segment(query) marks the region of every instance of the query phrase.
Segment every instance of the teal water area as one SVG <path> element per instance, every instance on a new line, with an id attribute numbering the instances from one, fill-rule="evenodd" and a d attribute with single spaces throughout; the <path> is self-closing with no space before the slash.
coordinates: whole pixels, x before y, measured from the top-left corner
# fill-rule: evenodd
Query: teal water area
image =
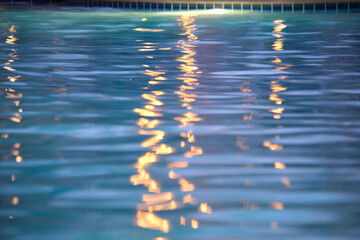
<path id="1" fill-rule="evenodd" d="M 221 11 L 161 13 L 111 10 L 87 10 L 71 8 L 52 10 L 15 10 L 1 8 L 0 13 L 0 182 L 0 237 L 7 240 L 211 240 L 217 239 L 230 240 L 354 240 L 360 238 L 360 120 L 360 14 L 280 14 Z"/>

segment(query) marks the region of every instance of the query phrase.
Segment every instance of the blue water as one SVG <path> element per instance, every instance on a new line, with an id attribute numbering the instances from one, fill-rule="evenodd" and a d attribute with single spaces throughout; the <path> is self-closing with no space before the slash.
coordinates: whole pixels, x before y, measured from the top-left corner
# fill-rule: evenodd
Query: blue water
<path id="1" fill-rule="evenodd" d="M 13 240 L 144 240 L 148 239 L 165 240 L 259 240 L 341 240 L 360 239 L 360 14 L 311 14 L 227 13 L 222 14 L 194 12 L 162 13 L 67 9 L 51 10 L 8 10 L 3 8 L 0 12 L 0 135 L 0 199 L 0 239 Z"/>

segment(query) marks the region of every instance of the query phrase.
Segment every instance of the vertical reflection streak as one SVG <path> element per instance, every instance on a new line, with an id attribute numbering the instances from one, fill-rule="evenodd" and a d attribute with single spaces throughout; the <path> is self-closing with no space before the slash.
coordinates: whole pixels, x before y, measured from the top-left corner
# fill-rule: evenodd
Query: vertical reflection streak
<path id="1" fill-rule="evenodd" d="M 279 93 L 287 90 L 287 88 L 281 85 L 281 81 L 285 80 L 288 76 L 281 72 L 294 66 L 289 64 L 284 64 L 282 60 L 279 56 L 274 56 L 274 59 L 270 61 L 275 64 L 275 68 L 272 70 L 279 72 L 280 75 L 277 80 L 273 80 L 270 85 L 271 93 L 269 96 L 269 100 L 277 106 L 268 111 L 273 114 L 273 119 L 277 120 L 281 119 L 282 114 L 286 109 L 282 106 L 284 101 L 278 94 Z M 285 38 L 283 35 L 283 30 L 285 30 L 287 26 L 284 24 L 285 20 L 274 20 L 273 22 L 275 25 L 273 29 L 273 36 L 276 38 L 272 46 L 274 51 L 284 51 L 284 44 Z M 269 141 L 264 141 L 263 146 L 273 151 L 280 151 L 283 149 L 283 145 L 272 143 Z M 284 169 L 286 165 L 282 163 L 280 164 L 275 163 L 274 166 L 279 169 Z M 278 139 L 281 137 L 277 135 L 274 139 Z M 281 128 L 281 125 L 277 126 Z"/>
<path id="2" fill-rule="evenodd" d="M 157 230 L 161 231 L 165 233 L 169 232 L 171 225 L 169 220 L 158 216 L 155 212 L 176 209 L 180 206 L 174 199 L 173 193 L 169 192 L 162 192 L 160 183 L 153 179 L 148 170 L 149 167 L 159 161 L 160 155 L 166 155 L 171 154 L 176 151 L 171 147 L 163 143 L 166 133 L 158 128 L 162 123 L 159 118 L 163 116 L 159 107 L 166 105 L 159 98 L 166 94 L 162 91 L 156 90 L 150 90 L 168 79 L 165 76 L 167 72 L 158 66 L 154 66 L 152 71 L 150 64 L 143 64 L 144 70 L 142 74 L 150 78 L 148 81 L 148 87 L 145 87 L 146 93 L 141 95 L 145 103 L 143 107 L 132 110 L 140 116 L 136 123 L 139 127 L 138 134 L 150 137 L 141 143 L 141 147 L 145 148 L 147 152 L 138 158 L 137 162 L 134 166 L 138 173 L 131 176 L 130 181 L 133 185 L 142 185 L 146 187 L 149 193 L 142 195 L 142 203 L 137 205 L 136 225 L 143 228 Z M 136 40 L 142 45 L 138 49 L 139 52 L 145 52 L 148 54 L 162 49 L 158 48 L 159 43 L 145 42 L 141 40 Z M 149 29 L 138 28 L 134 31 L 155 33 L 164 31 L 161 29 L 153 30 Z M 153 56 L 146 56 L 147 59 L 153 59 Z"/>
<path id="3" fill-rule="evenodd" d="M 148 151 L 142 156 L 138 158 L 137 162 L 134 166 L 138 172 L 131 177 L 130 182 L 134 185 L 144 185 L 147 189 L 149 193 L 142 195 L 142 203 L 137 205 L 136 225 L 143 228 L 158 230 L 168 234 L 171 228 L 170 220 L 158 216 L 155 212 L 167 210 L 174 210 L 183 207 L 187 204 L 196 205 L 198 201 L 189 193 L 195 190 L 195 185 L 185 178 L 175 173 L 175 169 L 184 168 L 188 167 L 188 161 L 174 161 L 167 164 L 169 170 L 168 177 L 171 180 L 176 180 L 179 185 L 181 191 L 186 195 L 182 197 L 182 201 L 176 201 L 174 192 L 164 192 L 161 188 L 160 183 L 154 180 L 149 172 L 149 167 L 158 162 L 161 155 L 173 154 L 175 149 L 165 144 L 164 139 L 167 133 L 159 128 L 163 114 L 160 108 L 166 105 L 161 99 L 165 92 L 152 89 L 167 80 L 166 74 L 166 70 L 162 70 L 158 65 L 154 67 L 150 64 L 141 64 L 144 69 L 143 74 L 150 78 L 148 81 L 148 87 L 143 88 L 148 92 L 141 95 L 145 103 L 143 107 L 132 110 L 140 116 L 136 123 L 139 127 L 138 134 L 151 136 L 140 144 Z M 182 108 L 187 111 L 183 114 L 173 119 L 180 123 L 179 127 L 187 129 L 187 131 L 182 131 L 180 135 L 183 139 L 180 143 L 180 147 L 184 150 L 183 156 L 187 159 L 203 154 L 203 149 L 195 145 L 196 139 L 193 130 L 195 123 L 203 120 L 193 110 L 193 103 L 196 102 L 197 95 L 193 92 L 199 84 L 197 79 L 200 73 L 195 58 L 196 52 L 194 43 L 198 41 L 197 36 L 192 32 L 196 30 L 195 21 L 192 15 L 184 15 L 178 20 L 183 32 L 179 35 L 187 38 L 178 42 L 177 47 L 181 49 L 182 56 L 176 59 L 180 64 L 179 68 L 182 73 L 177 79 L 182 83 L 178 90 L 174 91 L 174 94 L 178 95 Z M 155 56 L 148 55 L 158 51 L 169 50 L 172 48 L 163 48 L 157 43 L 137 40 L 141 46 L 138 51 L 147 54 L 146 58 L 152 60 Z M 179 225 L 187 225 L 196 230 L 199 226 L 198 220 L 190 219 L 186 220 L 184 216 L 179 216 Z M 207 214 L 212 213 L 212 208 L 206 203 L 200 203 L 197 211 Z M 164 30 L 160 29 L 154 29 L 136 28 L 135 31 L 151 33 L 155 34 Z"/>
<path id="4" fill-rule="evenodd" d="M 180 136 L 184 139 L 180 143 L 180 147 L 185 150 L 183 156 L 186 158 L 191 158 L 195 156 L 203 154 L 203 150 L 201 147 L 195 146 L 196 139 L 193 130 L 195 123 L 203 120 L 193 110 L 193 104 L 196 102 L 197 94 L 193 92 L 199 84 L 198 77 L 201 72 L 194 57 L 196 56 L 196 42 L 199 42 L 198 38 L 193 32 L 197 30 L 195 22 L 195 15 L 189 14 L 184 14 L 178 20 L 179 24 L 182 28 L 183 32 L 178 35 L 185 36 L 186 40 L 179 40 L 177 47 L 181 49 L 182 56 L 177 58 L 176 61 L 180 62 L 180 66 L 178 67 L 182 73 L 177 79 L 181 81 L 182 83 L 178 90 L 174 92 L 179 98 L 182 107 L 186 109 L 186 113 L 173 119 L 180 123 L 179 128 L 187 128 L 187 131 L 181 132 Z M 183 204 L 187 204 L 196 205 L 198 200 L 189 193 L 195 190 L 195 185 L 183 177 L 182 177 L 174 172 L 174 168 L 184 168 L 188 167 L 188 161 L 183 161 L 181 162 L 173 162 L 168 164 L 168 168 L 170 169 L 169 178 L 174 179 L 178 179 L 178 183 L 181 191 L 187 193 L 182 200 Z M 211 214 L 212 208 L 206 203 L 201 203 L 198 210 L 200 212 Z M 189 222 L 192 228 L 197 229 L 198 227 L 198 221 L 192 218 Z M 186 219 L 184 216 L 180 216 L 180 225 L 186 225 Z"/>
<path id="5" fill-rule="evenodd" d="M 7 71 L 7 79 L 13 87 L 5 88 L 5 98 L 6 98 L 12 101 L 16 108 L 16 111 L 9 118 L 10 121 L 17 124 L 21 122 L 23 118 L 22 116 L 23 110 L 21 106 L 21 99 L 23 98 L 23 94 L 16 88 L 16 82 L 21 80 L 21 75 L 16 74 L 16 69 L 12 66 L 18 59 L 19 61 L 19 56 L 16 50 L 17 41 L 20 39 L 15 36 L 17 32 L 17 26 L 13 25 L 8 29 L 7 39 L 6 37 L 5 43 L 10 47 L 10 53 L 8 54 L 9 58 L 4 64 L 3 68 Z M 11 154 L 17 163 L 21 163 L 23 161 L 23 157 L 21 155 L 21 144 L 17 142 L 13 144 Z M 11 201 L 11 205 L 18 205 L 20 200 L 18 196 L 14 196 Z M 15 182 L 16 178 L 16 174 L 11 174 L 11 182 Z M 11 137 L 6 133 L 1 135 L 1 137 L 6 139 Z M 15 216 L 9 216 L 9 219 L 13 219 Z"/>
<path id="6" fill-rule="evenodd" d="M 292 67 L 294 65 L 283 63 L 282 59 L 278 56 L 274 56 L 274 59 L 270 61 L 276 66 L 273 70 L 279 72 L 279 76 L 277 80 L 271 81 L 270 86 L 271 92 L 269 96 L 269 100 L 277 106 L 268 111 L 273 114 L 273 119 L 276 121 L 280 120 L 285 109 L 283 105 L 284 99 L 279 96 L 279 93 L 286 91 L 288 87 L 285 87 L 280 83 L 288 77 L 283 71 Z M 273 35 L 275 38 L 274 42 L 272 46 L 274 51 L 280 52 L 284 50 L 284 45 L 285 39 L 283 31 L 286 29 L 285 20 L 274 20 L 273 22 L 275 25 L 273 31 Z M 273 151 L 282 151 L 284 147 L 280 144 L 273 143 L 269 141 L 264 141 L 263 146 Z M 281 211 L 284 210 L 284 206 L 283 202 L 270 202 L 270 208 Z M 274 162 L 274 168 L 279 169 L 285 169 L 286 165 L 281 162 Z M 291 186 L 289 178 L 282 178 L 281 183 L 289 188 Z M 270 222 L 270 227 L 273 229 L 278 229 L 278 222 Z M 273 137 L 276 141 L 281 136 L 277 135 Z M 278 125 L 278 129 L 282 127 L 282 125 Z"/>

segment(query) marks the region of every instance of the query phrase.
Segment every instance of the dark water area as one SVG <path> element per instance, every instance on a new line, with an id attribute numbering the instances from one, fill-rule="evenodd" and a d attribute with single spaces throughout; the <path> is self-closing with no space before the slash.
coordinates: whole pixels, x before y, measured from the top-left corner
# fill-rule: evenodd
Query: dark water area
<path id="1" fill-rule="evenodd" d="M 0 10 L 0 238 L 10 240 L 96 240 L 130 239 L 183 240 L 243 239 L 252 240 L 355 240 L 360 238 L 360 24 L 360 14 L 281 14 L 213 11 L 207 12 L 140 12 L 107 10 L 89 11 L 67 8 L 56 10 Z"/>

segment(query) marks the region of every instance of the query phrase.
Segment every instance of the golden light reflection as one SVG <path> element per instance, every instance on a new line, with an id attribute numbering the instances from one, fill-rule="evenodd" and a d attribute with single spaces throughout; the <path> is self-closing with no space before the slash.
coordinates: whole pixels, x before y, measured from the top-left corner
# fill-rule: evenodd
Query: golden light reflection
<path id="1" fill-rule="evenodd" d="M 185 150 L 183 156 L 186 158 L 191 158 L 195 156 L 203 154 L 203 148 L 194 145 L 196 141 L 196 137 L 192 129 L 196 122 L 200 122 L 203 120 L 194 110 L 194 104 L 196 101 L 198 96 L 195 91 L 199 85 L 198 76 L 203 72 L 200 71 L 195 58 L 197 45 L 195 43 L 200 41 L 194 32 L 197 28 L 195 22 L 195 15 L 190 13 L 191 14 L 183 14 L 178 21 L 183 30 L 179 35 L 186 37 L 186 40 L 179 40 L 177 47 L 180 48 L 183 55 L 175 60 L 181 63 L 178 68 L 183 73 L 177 78 L 182 83 L 177 91 L 173 92 L 179 96 L 179 101 L 186 112 L 173 118 L 180 123 L 179 128 L 187 128 L 187 131 L 179 133 L 184 140 L 180 141 L 180 147 Z M 195 185 L 186 179 L 180 176 L 172 170 L 169 173 L 169 177 L 173 179 L 177 179 L 180 186 L 180 190 L 184 192 L 190 192 L 195 190 Z M 167 164 L 169 168 L 185 168 L 189 166 L 189 161 L 178 161 Z M 188 194 L 183 197 L 183 204 L 197 205 L 197 199 L 190 194 Z M 212 212 L 212 208 L 206 203 L 201 203 L 198 208 L 200 212 L 209 214 Z M 198 229 L 198 221 L 194 219 L 190 220 L 191 228 Z M 181 216 L 180 219 L 180 224 L 185 226 L 186 222 L 185 217 Z"/>
<path id="2" fill-rule="evenodd" d="M 1 134 L 1 138 L 5 139 L 9 138 L 9 134 Z"/>
<path id="3" fill-rule="evenodd" d="M 145 72 L 141 73 L 143 74 L 154 77 L 156 77 L 160 75 L 165 74 L 165 72 L 163 71 L 158 71 L 150 70 L 146 69 Z"/>
<path id="4" fill-rule="evenodd" d="M 195 113 L 189 112 L 186 113 L 181 116 L 183 117 L 175 117 L 174 120 L 181 122 L 181 123 L 180 127 L 193 126 L 194 126 L 194 123 L 192 122 L 197 122 L 202 121 L 202 118 L 198 117 L 199 116 Z M 187 105 L 186 105 L 187 107 L 189 106 Z"/>
<path id="5" fill-rule="evenodd" d="M 275 168 L 278 169 L 285 169 L 286 167 L 287 166 L 283 163 L 279 162 L 275 162 L 274 165 Z"/>
<path id="6" fill-rule="evenodd" d="M 157 49 L 149 49 L 143 48 L 139 48 L 138 51 L 143 52 L 147 52 L 154 51 Z"/>
<path id="7" fill-rule="evenodd" d="M 191 227 L 195 229 L 199 228 L 198 227 L 198 221 L 193 219 L 191 221 Z"/>
<path id="8" fill-rule="evenodd" d="M 5 43 L 9 44 L 13 44 L 11 45 L 15 44 L 16 41 L 20 39 L 16 38 L 12 35 L 8 35 L 6 41 L 5 39 Z"/>
<path id="9" fill-rule="evenodd" d="M 150 120 L 145 118 L 141 118 L 137 121 L 137 125 L 143 128 L 146 128 L 150 129 L 154 128 L 161 123 L 158 119 L 152 120 Z"/>
<path id="10" fill-rule="evenodd" d="M 199 211 L 205 213 L 209 214 L 212 213 L 212 208 L 210 206 L 209 207 L 207 203 L 201 203 L 199 209 Z"/>
<path id="11" fill-rule="evenodd" d="M 137 205 L 137 209 L 141 211 L 147 211 L 151 212 L 166 211 L 173 210 L 177 209 L 181 207 L 181 203 L 177 203 L 176 201 L 172 200 L 171 201 L 166 203 L 152 204 L 147 203 L 145 204 L 139 204 Z"/>
<path id="12" fill-rule="evenodd" d="M 286 87 L 282 87 L 282 86 L 277 84 L 273 84 L 271 87 L 271 90 L 274 92 L 281 92 L 287 90 L 287 88 Z"/>
<path id="13" fill-rule="evenodd" d="M 190 151 L 185 152 L 184 155 L 187 158 L 192 158 L 194 156 L 198 155 L 202 155 L 203 153 L 203 151 L 201 147 L 191 146 L 190 147 Z"/>
<path id="14" fill-rule="evenodd" d="M 289 187 L 291 187 L 291 183 L 289 179 L 290 178 L 282 178 L 281 181 L 281 183 L 287 187 L 291 188 Z"/>
<path id="15" fill-rule="evenodd" d="M 175 152 L 175 149 L 171 147 L 166 145 L 167 144 L 161 144 L 158 146 L 156 146 L 152 148 L 152 151 L 156 152 L 154 153 L 160 155 L 170 154 Z"/>
<path id="16" fill-rule="evenodd" d="M 141 28 L 137 28 L 133 30 L 136 30 L 134 31 L 145 32 L 162 32 L 165 30 L 161 29 L 149 29 Z"/>
<path id="17" fill-rule="evenodd" d="M 168 163 L 167 167 L 170 168 L 184 168 L 188 167 L 188 162 L 186 161 L 178 161 L 174 162 Z"/>
<path id="18" fill-rule="evenodd" d="M 180 178 L 178 182 L 180 186 L 181 191 L 186 192 L 194 191 L 195 187 L 196 186 L 185 179 L 184 178 Z"/>
<path id="19" fill-rule="evenodd" d="M 151 194 L 143 194 L 143 201 L 149 203 L 160 203 L 172 200 L 173 196 L 173 193 L 169 192 L 163 192 L 165 193 Z"/>
<path id="20" fill-rule="evenodd" d="M 159 48 L 159 50 L 172 50 L 172 48 L 168 47 L 166 48 Z"/>
<path id="21" fill-rule="evenodd" d="M 276 144 L 274 144 L 268 141 L 264 141 L 263 146 L 270 149 L 272 151 L 281 151 L 283 149 L 282 145 Z"/>
<path id="22" fill-rule="evenodd" d="M 168 79 L 166 76 L 167 71 L 160 66 L 155 66 L 162 60 L 149 55 L 143 57 L 147 62 L 141 65 L 143 68 L 142 74 L 149 78 L 147 87 L 141 88 L 145 91 L 141 96 L 145 102 L 143 106 L 138 108 L 134 108 L 133 112 L 137 113 L 139 117 L 135 124 L 139 127 L 138 134 L 150 137 L 141 142 L 141 146 L 146 149 L 146 153 L 138 158 L 134 166 L 138 173 L 131 176 L 130 181 L 133 185 L 144 185 L 150 193 L 143 194 L 142 203 L 137 204 L 137 210 L 136 225 L 145 228 L 159 230 L 165 233 L 169 232 L 171 228 L 171 224 L 169 220 L 157 215 L 156 212 L 173 210 L 181 208 L 189 204 L 193 205 L 197 205 L 197 201 L 189 192 L 195 191 L 195 185 L 180 175 L 174 172 L 174 170 L 189 167 L 189 161 L 172 161 L 166 164 L 169 171 L 167 176 L 169 180 L 176 180 L 179 185 L 180 190 L 186 195 L 182 197 L 181 201 L 177 201 L 174 193 L 170 192 L 164 192 L 160 183 L 155 180 L 151 175 L 149 169 L 167 155 L 175 153 L 175 148 L 163 142 L 167 134 L 164 130 L 160 130 L 162 122 L 160 118 L 164 116 L 162 110 L 166 104 L 163 90 L 160 91 L 158 86 Z M 183 139 L 180 143 L 181 149 L 184 157 L 189 158 L 203 154 L 203 150 L 200 146 L 195 146 L 196 138 L 191 128 L 195 123 L 203 120 L 194 110 L 193 104 L 196 102 L 197 94 L 194 92 L 199 83 L 197 78 L 201 72 L 193 56 L 196 56 L 195 43 L 199 40 L 193 31 L 197 29 L 195 25 L 195 19 L 190 15 L 183 15 L 178 21 L 183 30 L 180 36 L 186 36 L 186 40 L 180 40 L 177 45 L 183 55 L 176 59 L 180 63 L 179 68 L 182 73 L 177 79 L 181 81 L 181 86 L 173 93 L 179 96 L 179 101 L 185 112 L 173 118 L 180 123 L 179 127 L 187 129 L 180 134 Z M 148 52 L 160 50 L 164 51 L 173 49 L 170 47 L 162 47 L 157 43 L 138 40 L 141 45 L 138 51 Z M 208 214 L 212 213 L 212 207 L 204 202 L 198 206 L 200 212 Z M 154 29 L 136 28 L 135 31 L 155 33 L 163 29 Z M 194 219 L 189 220 L 190 226 L 196 230 L 198 227 L 198 221 Z M 186 221 L 184 216 L 180 216 L 180 224 L 185 225 Z M 151 63 L 148 61 L 156 61 L 156 63 Z"/>
<path id="23" fill-rule="evenodd" d="M 279 72 L 279 75 L 277 79 L 270 82 L 270 88 L 272 93 L 269 96 L 269 100 L 277 106 L 267 111 L 273 114 L 272 116 L 274 120 L 279 121 L 286 110 L 283 104 L 285 99 L 280 96 L 282 92 L 286 91 L 288 87 L 285 87 L 281 84 L 283 80 L 287 79 L 286 70 L 292 67 L 293 65 L 284 63 L 282 59 L 278 56 L 274 56 L 270 62 L 275 65 L 273 71 Z M 273 21 L 275 25 L 272 33 L 275 38 L 274 42 L 272 46 L 274 51 L 283 51 L 285 47 L 284 42 L 285 44 L 284 30 L 286 29 L 285 20 L 277 20 Z M 263 146 L 273 151 L 282 151 L 284 147 L 280 144 L 273 143 L 270 141 L 264 141 Z M 271 202 L 269 207 L 278 210 L 284 210 L 284 204 L 281 202 Z M 286 169 L 286 165 L 282 162 L 278 161 L 274 163 L 274 168 L 277 169 L 282 170 Z M 280 179 L 282 184 L 287 187 L 292 187 L 289 179 L 285 177 Z M 270 222 L 270 227 L 274 230 L 278 228 L 278 222 Z M 276 140 L 280 139 L 280 135 L 275 135 L 274 138 Z M 277 127 L 282 129 L 282 125 L 278 125 Z"/>
<path id="24" fill-rule="evenodd" d="M 14 205 L 18 205 L 19 201 L 19 198 L 16 196 L 12 198 L 11 204 Z"/>
<path id="25" fill-rule="evenodd" d="M 145 99 L 149 100 L 149 103 L 148 104 L 155 106 L 159 106 L 164 105 L 164 103 L 158 100 L 156 95 L 148 94 L 144 94 L 141 96 Z"/>
<path id="26" fill-rule="evenodd" d="M 198 204 L 197 203 L 196 197 L 195 199 L 191 194 L 190 194 L 188 194 L 183 197 L 183 202 L 184 204 L 188 203 L 192 205 Z"/>
<path id="27" fill-rule="evenodd" d="M 146 140 L 141 143 L 141 146 L 146 148 L 147 147 L 153 146 L 160 142 L 164 138 L 165 134 L 165 132 L 160 130 L 144 130 L 142 129 L 137 132 L 142 135 L 154 135 L 154 136 Z"/>
<path id="28" fill-rule="evenodd" d="M 180 219 L 180 224 L 182 225 L 186 225 L 186 221 L 185 217 L 181 216 Z"/>
<path id="29" fill-rule="evenodd" d="M 278 25 L 274 27 L 274 31 L 272 32 L 282 32 L 282 30 L 286 28 L 286 25 L 282 23 L 286 22 L 284 21 L 286 20 L 274 20 L 273 22 Z"/>
<path id="30" fill-rule="evenodd" d="M 15 71 L 17 70 L 11 67 L 6 66 L 4 67 L 3 68 L 9 71 Z"/>
<path id="31" fill-rule="evenodd" d="M 276 120 L 280 120 L 285 109 L 284 107 L 279 107 L 284 103 L 284 99 L 279 96 L 279 93 L 286 91 L 288 88 L 281 85 L 281 81 L 286 79 L 287 75 L 282 74 L 281 72 L 293 66 L 294 65 L 288 64 L 284 64 L 282 60 L 279 56 L 274 56 L 274 59 L 269 61 L 275 65 L 274 71 L 279 71 L 281 75 L 275 80 L 271 81 L 270 88 L 272 92 L 269 96 L 269 100 L 274 103 L 278 106 L 267 111 L 274 114 L 271 116 Z M 275 25 L 272 33 L 275 39 L 273 46 L 273 50 L 280 51 L 284 50 L 284 46 L 285 38 L 283 34 L 287 26 L 284 24 L 285 20 L 274 20 L 273 22 Z M 279 151 L 283 150 L 283 146 L 279 144 L 274 144 L 269 141 L 264 141 L 263 146 L 270 149 L 272 151 Z"/>
<path id="32" fill-rule="evenodd" d="M 165 233 L 169 232 L 170 226 L 170 222 L 167 220 L 159 217 L 155 214 L 153 212 L 149 212 L 137 210 L 137 225 L 140 227 L 151 229 L 159 230 Z"/>
<path id="33" fill-rule="evenodd" d="M 160 192 L 160 188 L 158 183 L 150 177 L 150 174 L 143 169 L 139 168 L 138 170 L 139 172 L 140 173 L 132 176 L 131 175 L 130 182 L 134 185 L 143 185 L 148 188 L 148 191 L 151 192 L 159 193 Z"/>
<path id="34" fill-rule="evenodd" d="M 286 28 L 286 25 L 282 23 L 286 21 L 284 20 L 277 20 L 273 21 L 276 26 L 275 26 L 273 31 L 273 35 L 276 39 L 272 45 L 274 50 L 277 51 L 282 51 L 283 49 L 284 36 L 281 34 L 283 34 L 282 31 L 283 30 Z"/>
<path id="35" fill-rule="evenodd" d="M 178 174 L 177 174 L 172 170 L 170 170 L 168 176 L 170 179 L 176 179 L 180 177 Z"/>
<path id="36" fill-rule="evenodd" d="M 144 185 L 151 194 L 143 194 L 142 199 L 142 203 L 137 204 L 137 208 L 136 225 L 143 228 L 158 230 L 165 233 L 169 232 L 171 225 L 170 221 L 164 218 L 158 216 L 155 212 L 169 210 L 174 210 L 180 208 L 182 204 L 174 200 L 174 194 L 170 192 L 163 192 L 160 183 L 155 180 L 151 175 L 147 169 L 158 162 L 161 155 L 168 155 L 174 153 L 175 149 L 162 142 L 166 135 L 165 131 L 159 129 L 162 122 L 159 118 L 163 116 L 159 107 L 166 104 L 161 99 L 165 92 L 158 90 L 151 90 L 153 86 L 160 84 L 167 79 L 164 75 L 166 74 L 166 70 L 161 70 L 159 65 L 151 69 L 155 64 L 145 63 L 141 66 L 145 68 L 142 74 L 150 78 L 148 81 L 149 86 L 141 88 L 147 91 L 140 96 L 145 101 L 143 107 L 133 109 L 133 112 L 139 114 L 140 118 L 136 121 L 136 125 L 140 128 L 138 131 L 139 135 L 152 136 L 141 142 L 141 147 L 145 148 L 147 152 L 138 158 L 137 162 L 134 166 L 138 173 L 131 176 L 130 181 L 133 185 Z M 156 51 L 157 42 L 149 42 L 138 40 L 142 46 L 138 51 L 143 52 Z M 134 31 L 147 32 L 159 32 L 164 30 L 154 29 L 150 29 L 138 28 Z M 147 61 L 152 61 L 155 56 L 144 56 Z M 157 239 L 168 239 L 166 238 L 158 237 Z M 141 20 L 146 22 L 146 19 Z"/>
<path id="37" fill-rule="evenodd" d="M 283 210 L 284 208 L 284 204 L 281 202 L 272 202 L 270 205 L 270 207 L 276 210 Z"/>
<path id="38" fill-rule="evenodd" d="M 17 88 L 16 82 L 21 80 L 22 76 L 16 73 L 17 69 L 13 66 L 15 62 L 20 59 L 18 54 L 16 50 L 18 38 L 15 36 L 17 32 L 17 26 L 13 25 L 8 29 L 8 33 L 6 37 L 5 42 L 10 48 L 9 59 L 3 64 L 6 66 L 2 67 L 6 70 L 6 79 L 8 80 L 11 87 L 5 89 L 5 98 L 13 102 L 16 109 L 9 118 L 10 122 L 17 124 L 21 123 L 23 119 L 22 114 L 24 110 L 21 106 L 21 102 L 23 95 Z M 14 143 L 11 150 L 11 154 L 14 158 L 17 163 L 21 163 L 23 161 L 23 157 L 21 155 L 21 143 Z M 20 199 L 16 196 L 12 198 L 11 205 L 18 205 Z M 15 174 L 11 174 L 11 182 L 15 182 L 16 178 Z M 10 135 L 5 133 L 0 137 L 6 139 L 10 137 Z"/>
<path id="39" fill-rule="evenodd" d="M 269 112 L 276 113 L 277 114 L 281 114 L 284 110 L 284 108 L 277 108 L 269 110 Z"/>
<path id="40" fill-rule="evenodd" d="M 137 113 L 142 116 L 149 117 L 159 117 L 163 116 L 162 114 L 154 111 L 148 110 L 150 109 L 144 109 L 136 108 L 133 110 L 136 114 Z"/>
<path id="41" fill-rule="evenodd" d="M 138 163 L 137 161 L 136 167 L 141 168 L 145 167 L 157 161 L 157 155 L 155 153 L 151 152 L 148 152 L 146 153 L 142 156 L 138 158 Z"/>

